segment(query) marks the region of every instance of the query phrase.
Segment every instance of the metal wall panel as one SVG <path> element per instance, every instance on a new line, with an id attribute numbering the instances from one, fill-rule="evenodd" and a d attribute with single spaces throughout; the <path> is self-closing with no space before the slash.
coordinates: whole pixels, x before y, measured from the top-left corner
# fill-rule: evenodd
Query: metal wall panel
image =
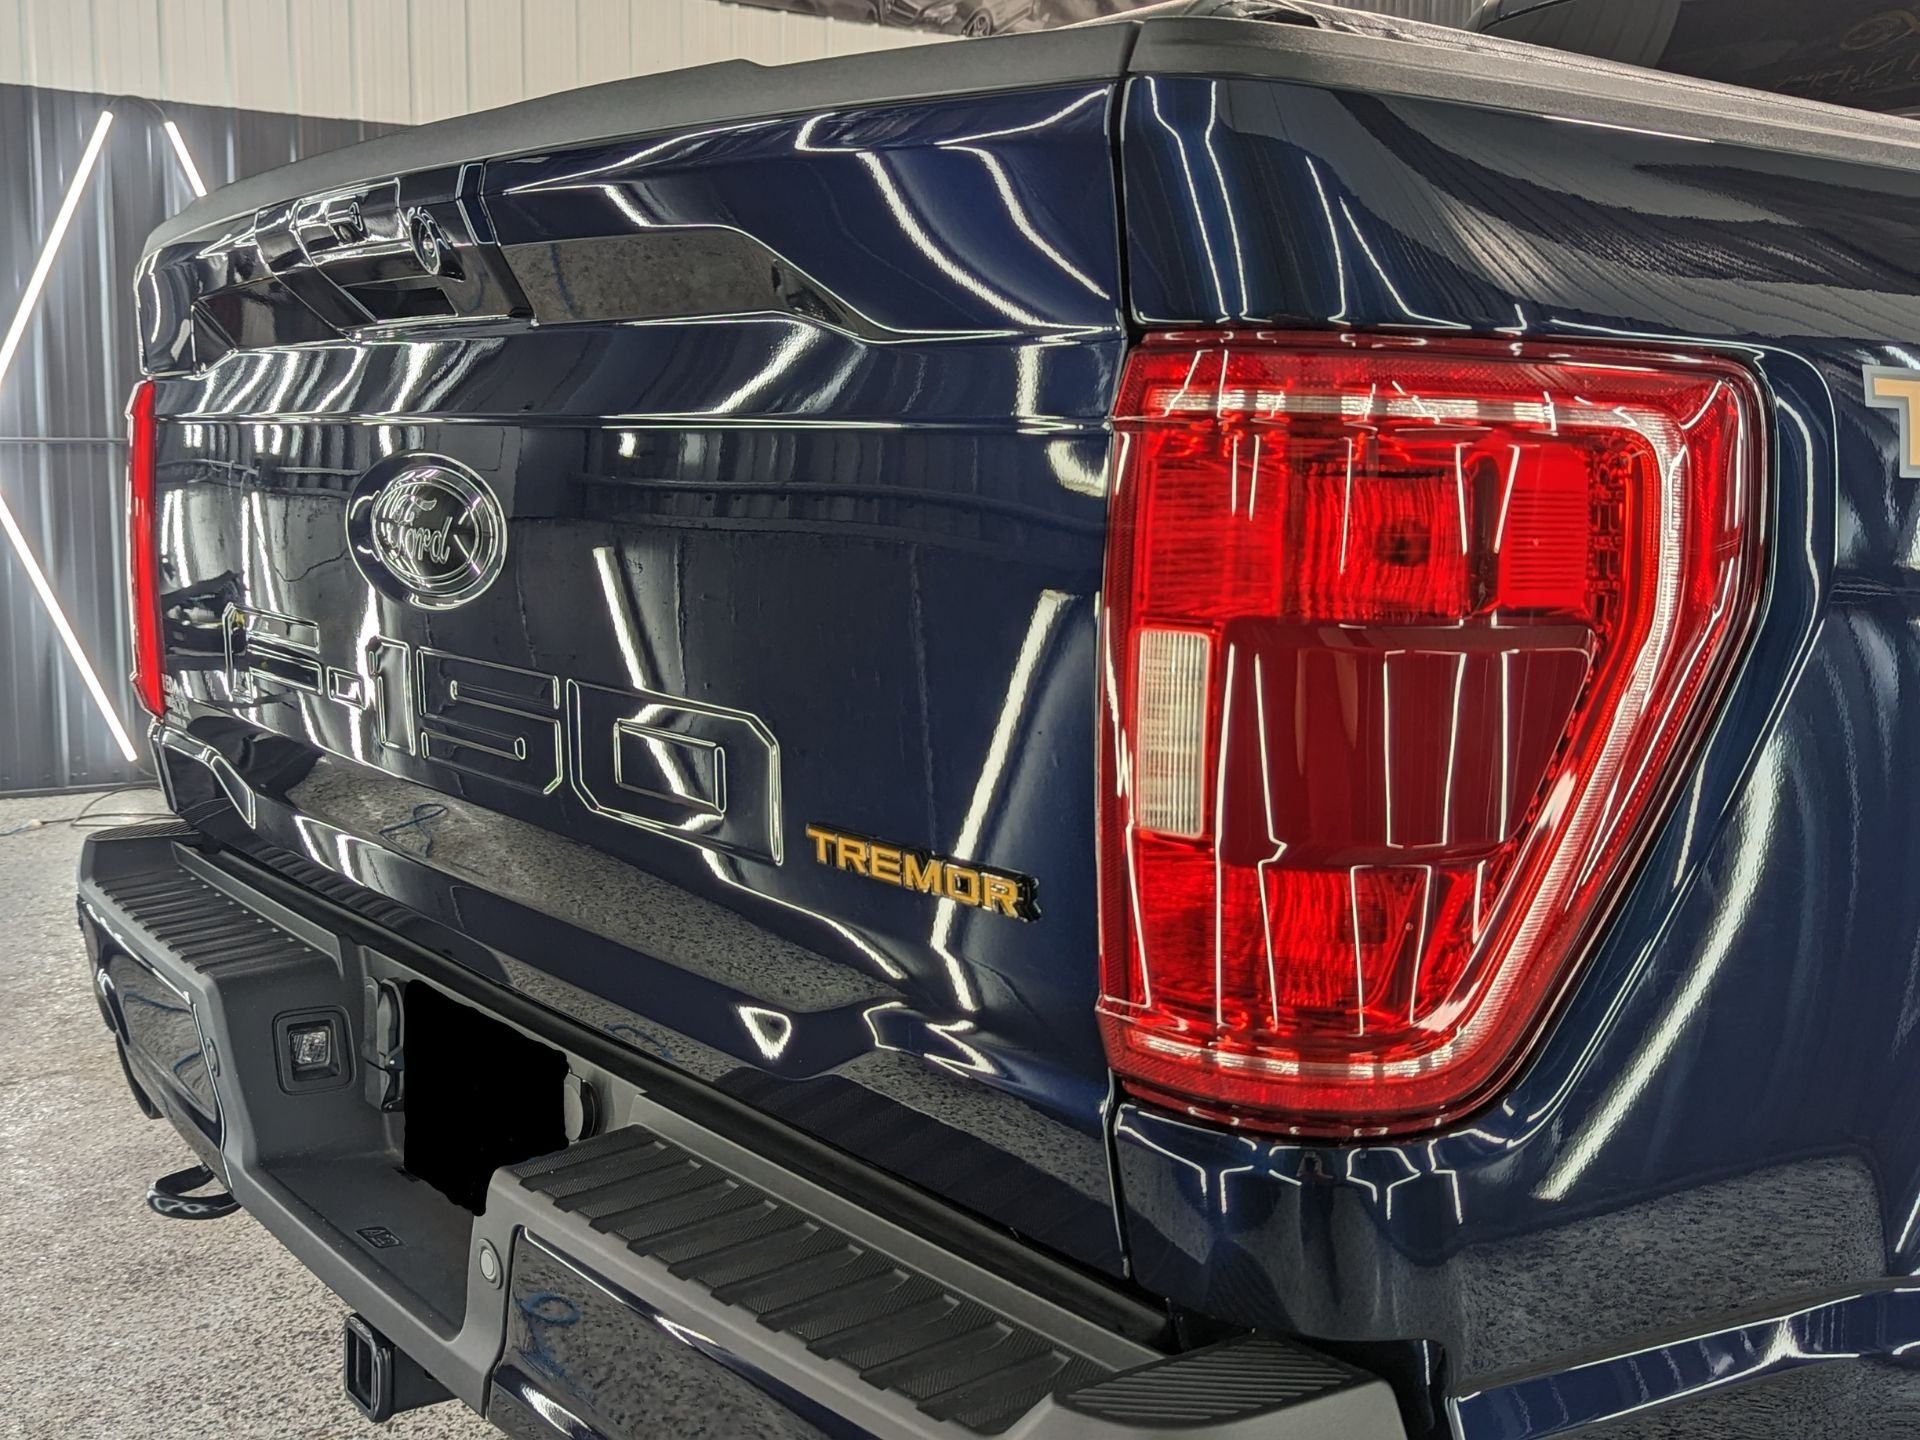
<path id="1" fill-rule="evenodd" d="M 522 7 L 522 39 L 527 92 L 531 95 L 547 94 L 576 85 L 579 71 L 578 7 L 575 0 L 538 0 Z"/>
<path id="2" fill-rule="evenodd" d="M 233 53 L 238 56 L 259 56 L 262 63 L 236 67 L 232 94 L 236 105 L 244 108 L 273 111 L 293 108 L 287 84 L 291 71 L 291 31 L 288 0 L 248 0 L 243 4 L 227 7 Z"/>
<path id="3" fill-rule="evenodd" d="M 590 84 L 617 79 L 631 73 L 630 61 L 633 21 L 632 7 L 624 0 L 580 0 L 578 20 L 579 83 Z"/>
<path id="4" fill-rule="evenodd" d="M 771 64 L 927 41 L 923 32 L 762 10 L 713 0 L 92 0 L 89 5 L 50 0 L 0 0 L 0 83 L 138 95 L 161 100 L 369 119 L 389 123 L 418 123 L 609 79 L 743 57 Z"/>
<path id="5" fill-rule="evenodd" d="M 0 489 L 29 539 L 57 596 L 129 731 L 139 734 L 130 687 L 127 624 L 122 601 L 124 402 L 136 372 L 130 277 L 147 232 L 192 197 L 150 107 L 122 103 L 101 162 L 57 258 L 18 357 L 0 387 Z M 0 540 L 0 793 L 110 784 L 133 778 L 11 546 Z M 97 95 L 0 84 L 0 139 L 8 158 L 0 170 L 0 326 L 11 317 L 105 100 Z M 362 138 L 388 127 L 236 110 L 169 105 L 207 182 L 215 184 Z"/>
<path id="6" fill-rule="evenodd" d="M 478 97 L 477 104 L 509 103 L 527 95 L 523 48 L 521 44 L 521 0 L 466 0 L 470 96 Z"/>
<path id="7" fill-rule="evenodd" d="M 784 4 L 852 11 L 848 0 L 304 0 L 0 0 L 0 82 L 407 124 L 419 123 L 612 78 L 740 58 L 771 64 L 921 43 L 940 38 L 924 31 L 766 8 Z M 1355 0 L 1356 7 L 1447 24 L 1464 24 L 1477 0 Z M 1089 13 L 1127 0 L 1072 0 L 1072 14 Z"/>
<path id="8" fill-rule="evenodd" d="M 322 113 L 348 113 L 409 124 L 424 117 L 417 111 L 411 78 L 412 56 L 416 30 L 412 4 L 390 0 L 352 0 L 332 7 L 352 27 L 352 77 L 352 100 L 344 93 L 337 103 L 321 97 Z M 445 44 L 445 38 L 421 35 L 422 42 Z M 354 107 L 348 111 L 341 108 L 350 102 Z"/>
<path id="9" fill-rule="evenodd" d="M 139 95 L 161 95 L 160 19 L 156 9 L 142 0 L 94 0 L 94 22 L 98 75 L 112 76 L 116 91 Z"/>
<path id="10" fill-rule="evenodd" d="M 433 41 L 411 47 L 413 101 L 417 114 L 448 115 L 464 113 L 470 109 L 471 35 L 466 0 L 415 0 L 415 26 Z"/>
<path id="11" fill-rule="evenodd" d="M 287 109 L 301 115 L 360 114 L 351 86 L 352 65 L 353 47 L 350 27 L 341 19 L 342 2 L 326 8 L 297 3 L 291 6 L 291 30 L 293 41 Z M 150 0 L 122 0 L 133 5 L 147 4 Z M 337 104 L 344 92 L 347 102 L 343 109 Z"/>
<path id="12" fill-rule="evenodd" d="M 147 0 L 157 13 L 158 31 L 159 86 L 148 98 L 221 106 L 235 104 L 235 71 L 241 64 L 257 67 L 272 63 L 267 56 L 237 54 L 226 18 L 226 0 Z M 37 63 L 37 57 L 28 57 L 36 62 L 32 70 L 14 78 L 28 84 L 102 90 L 111 93 L 130 93 L 120 74 L 103 72 L 91 80 L 69 81 L 53 68 Z M 25 0 L 31 8 L 44 0 Z"/>

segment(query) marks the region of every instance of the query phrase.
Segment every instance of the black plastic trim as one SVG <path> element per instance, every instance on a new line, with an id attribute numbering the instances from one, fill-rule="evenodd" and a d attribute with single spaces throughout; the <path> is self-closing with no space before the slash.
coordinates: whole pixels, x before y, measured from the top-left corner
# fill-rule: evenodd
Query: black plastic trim
<path id="1" fill-rule="evenodd" d="M 745 1310 L 770 1332 L 796 1337 L 819 1359 L 846 1364 L 868 1385 L 901 1393 L 927 1415 L 986 1435 L 998 1434 L 1055 1391 L 1111 1379 L 1113 1370 L 1057 1342 L 641 1126 L 628 1126 L 511 1170 L 523 1189 L 708 1292 L 716 1302 Z"/>
<path id="2" fill-rule="evenodd" d="M 623 1047 L 599 1032 L 557 1014 L 447 958 L 372 925 L 350 909 L 234 852 L 221 850 L 215 862 L 245 884 L 315 917 L 328 929 L 379 949 L 460 997 L 645 1090 L 661 1104 L 1013 1283 L 1136 1343 L 1163 1349 L 1172 1336 L 1165 1312 L 1132 1297 L 894 1177 L 775 1120 L 740 1101 Z"/>
<path id="3" fill-rule="evenodd" d="M 1113 1423 L 1155 1428 L 1199 1428 L 1249 1420 L 1306 1400 L 1374 1382 L 1376 1378 L 1312 1351 L 1268 1337 L 1245 1335 L 1129 1370 L 1063 1395 L 1060 1402 L 1065 1408 Z"/>
<path id="4" fill-rule="evenodd" d="M 789 1419 L 781 1433 L 813 1437 L 809 1415 L 831 1420 L 830 1433 L 921 1440 L 1004 1434 L 1011 1440 L 1134 1440 L 1172 1430 L 1216 1440 L 1329 1440 L 1403 1434 L 1390 1387 L 1290 1341 L 1272 1338 L 1173 1367 L 1122 1327 L 1159 1323 L 1158 1314 L 831 1151 L 825 1156 L 861 1173 L 859 1185 L 833 1188 L 786 1162 L 781 1153 L 821 1148 L 764 1122 L 746 1143 L 689 1111 L 735 1116 L 736 1105 L 698 1085 L 642 1065 L 651 1084 L 622 1077 L 636 1057 L 622 1053 L 603 1066 L 580 1052 L 606 1048 L 593 1033 L 556 1019 L 242 858 L 165 838 L 93 836 L 82 852 L 81 909 L 97 956 L 107 934 L 180 995 L 211 1057 L 226 1121 L 221 1147 L 234 1197 L 364 1318 L 348 1344 L 349 1391 L 371 1416 L 452 1395 L 492 1415 L 491 1397 L 549 1399 L 560 1408 L 595 1401 L 526 1334 L 511 1353 L 502 1257 L 538 1245 L 614 1298 L 573 1312 L 583 1348 L 619 1357 L 635 1325 L 662 1331 L 702 1356 L 685 1383 L 721 1391 L 725 1370 Z M 268 1043 L 287 1012 L 350 1005 L 375 976 L 398 974 L 535 1036 L 558 1030 L 573 1066 L 592 1066 L 626 1123 L 608 1134 L 491 1173 L 483 1206 L 463 1210 L 409 1182 L 375 1113 L 349 1091 L 286 1097 Z M 636 1440 L 659 1432 L 636 1408 L 567 1433 Z M 990 1268 L 943 1242 L 959 1223 L 974 1241 L 1017 1253 L 1020 1264 Z M 234 907 L 280 935 L 280 947 L 266 952 Z M 1240 1397 L 1232 1406 L 1194 1406 L 1195 1386 Z M 655 1404 L 643 1370 L 628 1377 L 635 1407 Z M 213 933 L 235 934 L 246 958 L 220 956 Z M 911 1209 L 904 1222 L 875 1208 L 876 1193 Z M 212 1169 L 177 1176 L 180 1190 L 213 1178 Z M 1143 1376 L 1115 1395 L 1100 1387 L 1136 1372 Z"/>

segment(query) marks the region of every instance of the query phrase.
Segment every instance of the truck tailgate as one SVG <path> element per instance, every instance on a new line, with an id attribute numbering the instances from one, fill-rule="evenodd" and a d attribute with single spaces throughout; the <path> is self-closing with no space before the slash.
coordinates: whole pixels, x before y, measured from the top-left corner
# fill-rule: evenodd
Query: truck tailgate
<path id="1" fill-rule="evenodd" d="M 1120 1268 L 1103 1126 L 1109 1079 L 1094 1028 L 1093 677 L 1111 397 L 1124 340 L 1110 125 L 1131 28 L 764 72 L 743 65 L 614 86 L 390 138 L 219 194 L 158 233 L 141 277 L 148 368 L 159 376 L 159 505 L 170 718 L 162 749 L 174 793 L 204 830 L 283 869 L 322 867 L 401 907 L 418 938 L 540 1001 L 1085 1263 Z"/>

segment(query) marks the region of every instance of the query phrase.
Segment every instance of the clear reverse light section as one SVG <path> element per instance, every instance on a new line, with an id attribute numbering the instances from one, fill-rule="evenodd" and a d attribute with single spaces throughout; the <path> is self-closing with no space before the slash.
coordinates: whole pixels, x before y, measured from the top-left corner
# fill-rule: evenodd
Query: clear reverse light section
<path id="1" fill-rule="evenodd" d="M 1161 834 L 1192 837 L 1202 833 L 1207 675 L 1212 642 L 1206 633 L 1152 628 L 1139 637 L 1136 685 L 1140 738 L 1136 790 L 1139 824 Z"/>
<path id="2" fill-rule="evenodd" d="M 1108 544 L 1101 840 L 1103 1031 L 1112 1065 L 1134 1093 L 1190 1112 L 1267 1129 L 1334 1136 L 1430 1128 L 1482 1104 L 1526 1057 L 1691 758 L 1757 615 L 1763 570 L 1761 393 L 1742 368 L 1707 356 L 1459 341 L 1191 334 L 1155 337 L 1131 356 L 1115 421 L 1122 437 Z"/>

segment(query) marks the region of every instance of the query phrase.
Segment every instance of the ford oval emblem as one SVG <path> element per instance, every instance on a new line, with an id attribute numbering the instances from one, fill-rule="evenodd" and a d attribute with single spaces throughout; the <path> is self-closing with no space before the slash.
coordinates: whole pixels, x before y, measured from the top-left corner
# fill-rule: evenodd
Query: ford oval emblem
<path id="1" fill-rule="evenodd" d="M 507 538 L 506 518 L 498 499 L 476 475 L 446 458 L 413 456 L 377 467 L 356 486 L 347 513 L 348 544 L 363 575 L 382 592 L 425 609 L 449 609 L 466 603 L 484 592 L 503 569 Z"/>

